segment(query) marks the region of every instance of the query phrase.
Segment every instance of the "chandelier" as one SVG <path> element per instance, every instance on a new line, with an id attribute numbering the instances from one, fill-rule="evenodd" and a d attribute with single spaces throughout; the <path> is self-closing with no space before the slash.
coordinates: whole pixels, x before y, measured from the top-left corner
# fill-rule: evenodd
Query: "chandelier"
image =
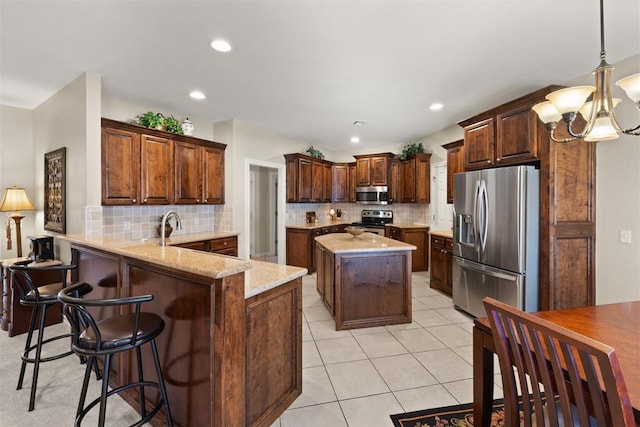
<path id="1" fill-rule="evenodd" d="M 614 107 L 622 100 L 611 97 L 611 72 L 615 68 L 606 62 L 606 57 L 604 37 L 604 23 L 603 0 L 600 0 L 600 40 L 601 44 L 600 63 L 593 73 L 595 77 L 595 86 L 579 86 L 562 89 L 549 93 L 546 97 L 547 101 L 534 105 L 532 108 L 551 133 L 552 140 L 558 142 L 569 142 L 582 137 L 586 141 L 604 141 L 618 138 L 620 133 L 640 136 L 640 124 L 633 128 L 622 128 L 618 123 L 614 114 Z M 640 73 L 623 78 L 616 83 L 636 105 L 640 110 Z M 554 134 L 559 120 L 564 122 L 571 137 L 558 139 Z M 579 132 L 574 132 L 573 125 L 578 113 L 587 121 L 583 130 Z"/>

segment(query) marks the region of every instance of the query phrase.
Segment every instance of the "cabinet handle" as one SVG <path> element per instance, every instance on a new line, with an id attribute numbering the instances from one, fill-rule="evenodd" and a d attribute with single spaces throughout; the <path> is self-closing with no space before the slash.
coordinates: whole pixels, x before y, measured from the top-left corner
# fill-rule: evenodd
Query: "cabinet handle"
<path id="1" fill-rule="evenodd" d="M 206 199 L 204 199 L 204 203 L 207 203 L 209 201 Z"/>
<path id="2" fill-rule="evenodd" d="M 228 242 L 225 241 L 224 244 L 224 246 L 227 246 Z"/>
<path id="3" fill-rule="evenodd" d="M 136 203 L 136 199 L 135 198 L 131 200 L 133 201 L 131 202 Z"/>
<path id="4" fill-rule="evenodd" d="M 501 158 L 496 158 L 496 161 L 499 162 L 501 161 Z"/>
<path id="5" fill-rule="evenodd" d="M 485 161 L 489 164 L 491 163 L 491 160 L 489 160 Z"/>
<path id="6" fill-rule="evenodd" d="M 198 202 L 200 202 L 200 199 L 198 198 L 195 200 Z"/>

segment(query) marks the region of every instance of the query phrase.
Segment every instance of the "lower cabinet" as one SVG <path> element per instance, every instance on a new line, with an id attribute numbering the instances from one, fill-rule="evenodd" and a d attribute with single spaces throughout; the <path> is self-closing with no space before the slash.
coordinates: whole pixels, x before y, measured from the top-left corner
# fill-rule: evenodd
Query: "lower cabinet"
<path id="1" fill-rule="evenodd" d="M 451 297 L 452 291 L 452 272 L 453 254 L 452 256 L 453 241 L 451 238 L 435 235 L 431 235 L 431 258 L 430 281 L 430 287 L 442 291 Z"/>
<path id="2" fill-rule="evenodd" d="M 175 245 L 179 247 L 196 250 L 215 253 L 217 254 L 238 257 L 238 251 L 237 236 L 231 236 L 222 238 L 184 243 Z"/>
<path id="3" fill-rule="evenodd" d="M 412 251 L 412 272 L 425 271 L 429 270 L 429 260 L 428 256 L 429 240 L 429 227 L 425 226 L 405 227 L 407 226 L 398 226 L 388 225 L 385 230 L 385 237 L 404 242 L 416 246 L 416 250 Z"/>
<path id="4" fill-rule="evenodd" d="M 306 268 L 309 275 L 317 271 L 317 261 L 315 253 L 314 239 L 319 236 L 332 233 L 340 233 L 345 232 L 345 228 L 351 225 L 347 223 L 313 228 L 304 228 L 288 227 L 286 233 L 286 264 L 299 267 Z"/>
<path id="5" fill-rule="evenodd" d="M 246 350 L 247 382 L 246 404 L 247 426 L 271 426 L 302 392 L 302 279 L 298 278 L 290 282 L 245 300 L 247 333 Z"/>
<path id="6" fill-rule="evenodd" d="M 316 280 L 317 286 L 317 290 L 323 302 L 333 316 L 335 313 L 334 303 L 335 299 L 335 291 L 333 283 L 334 275 L 333 274 L 335 263 L 333 254 L 317 243 L 315 246 L 315 255 L 317 263 L 317 275 Z"/>

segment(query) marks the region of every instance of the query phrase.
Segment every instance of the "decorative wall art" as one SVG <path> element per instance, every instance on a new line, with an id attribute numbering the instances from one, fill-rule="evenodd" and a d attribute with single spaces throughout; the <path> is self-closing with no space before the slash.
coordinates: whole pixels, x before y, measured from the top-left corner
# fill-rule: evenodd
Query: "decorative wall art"
<path id="1" fill-rule="evenodd" d="M 59 149 L 45 154 L 45 158 L 44 207 L 44 229 L 61 233 L 66 233 L 66 208 L 65 204 L 66 174 L 66 146 Z"/>

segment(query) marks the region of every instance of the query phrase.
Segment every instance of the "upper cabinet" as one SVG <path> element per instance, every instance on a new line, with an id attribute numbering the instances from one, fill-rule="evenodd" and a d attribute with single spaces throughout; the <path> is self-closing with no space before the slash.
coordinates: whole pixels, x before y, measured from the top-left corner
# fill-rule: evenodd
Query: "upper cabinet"
<path id="1" fill-rule="evenodd" d="M 357 168 L 355 161 L 354 163 L 349 163 L 349 177 L 348 192 L 349 202 L 356 202 L 356 190 L 357 184 L 356 186 Z"/>
<path id="2" fill-rule="evenodd" d="M 188 136 L 178 135 L 103 118 L 102 123 L 102 205 L 164 205 L 173 204 L 224 203 L 224 155 L 225 145 Z"/>
<path id="3" fill-rule="evenodd" d="M 520 164 L 539 160 L 538 150 L 542 139 L 547 137 L 544 126 L 531 109 L 533 105 L 544 100 L 545 95 L 560 87 L 554 86 L 549 86 L 466 120 L 458 123 L 464 130 L 464 143 L 465 169 L 469 170 L 515 164 Z"/>
<path id="4" fill-rule="evenodd" d="M 318 159 L 300 153 L 284 154 L 286 166 L 286 201 L 289 203 L 309 203 L 330 202 L 332 195 L 332 163 L 326 160 Z"/>
<path id="5" fill-rule="evenodd" d="M 349 164 L 337 163 L 332 165 L 332 202 L 349 202 Z"/>
<path id="6" fill-rule="evenodd" d="M 442 146 L 447 152 L 447 203 L 452 204 L 454 195 L 453 178 L 455 174 L 464 171 L 464 140 L 458 140 Z"/>
<path id="7" fill-rule="evenodd" d="M 409 159 L 400 162 L 400 178 L 401 197 L 399 202 L 408 203 L 430 203 L 430 162 L 431 154 L 425 153 L 419 153 L 414 155 Z"/>
<path id="8" fill-rule="evenodd" d="M 391 162 L 394 157 L 394 153 L 379 153 L 381 154 L 363 155 L 358 155 L 354 156 L 356 159 L 356 186 L 381 186 L 390 185 L 389 181 Z"/>

